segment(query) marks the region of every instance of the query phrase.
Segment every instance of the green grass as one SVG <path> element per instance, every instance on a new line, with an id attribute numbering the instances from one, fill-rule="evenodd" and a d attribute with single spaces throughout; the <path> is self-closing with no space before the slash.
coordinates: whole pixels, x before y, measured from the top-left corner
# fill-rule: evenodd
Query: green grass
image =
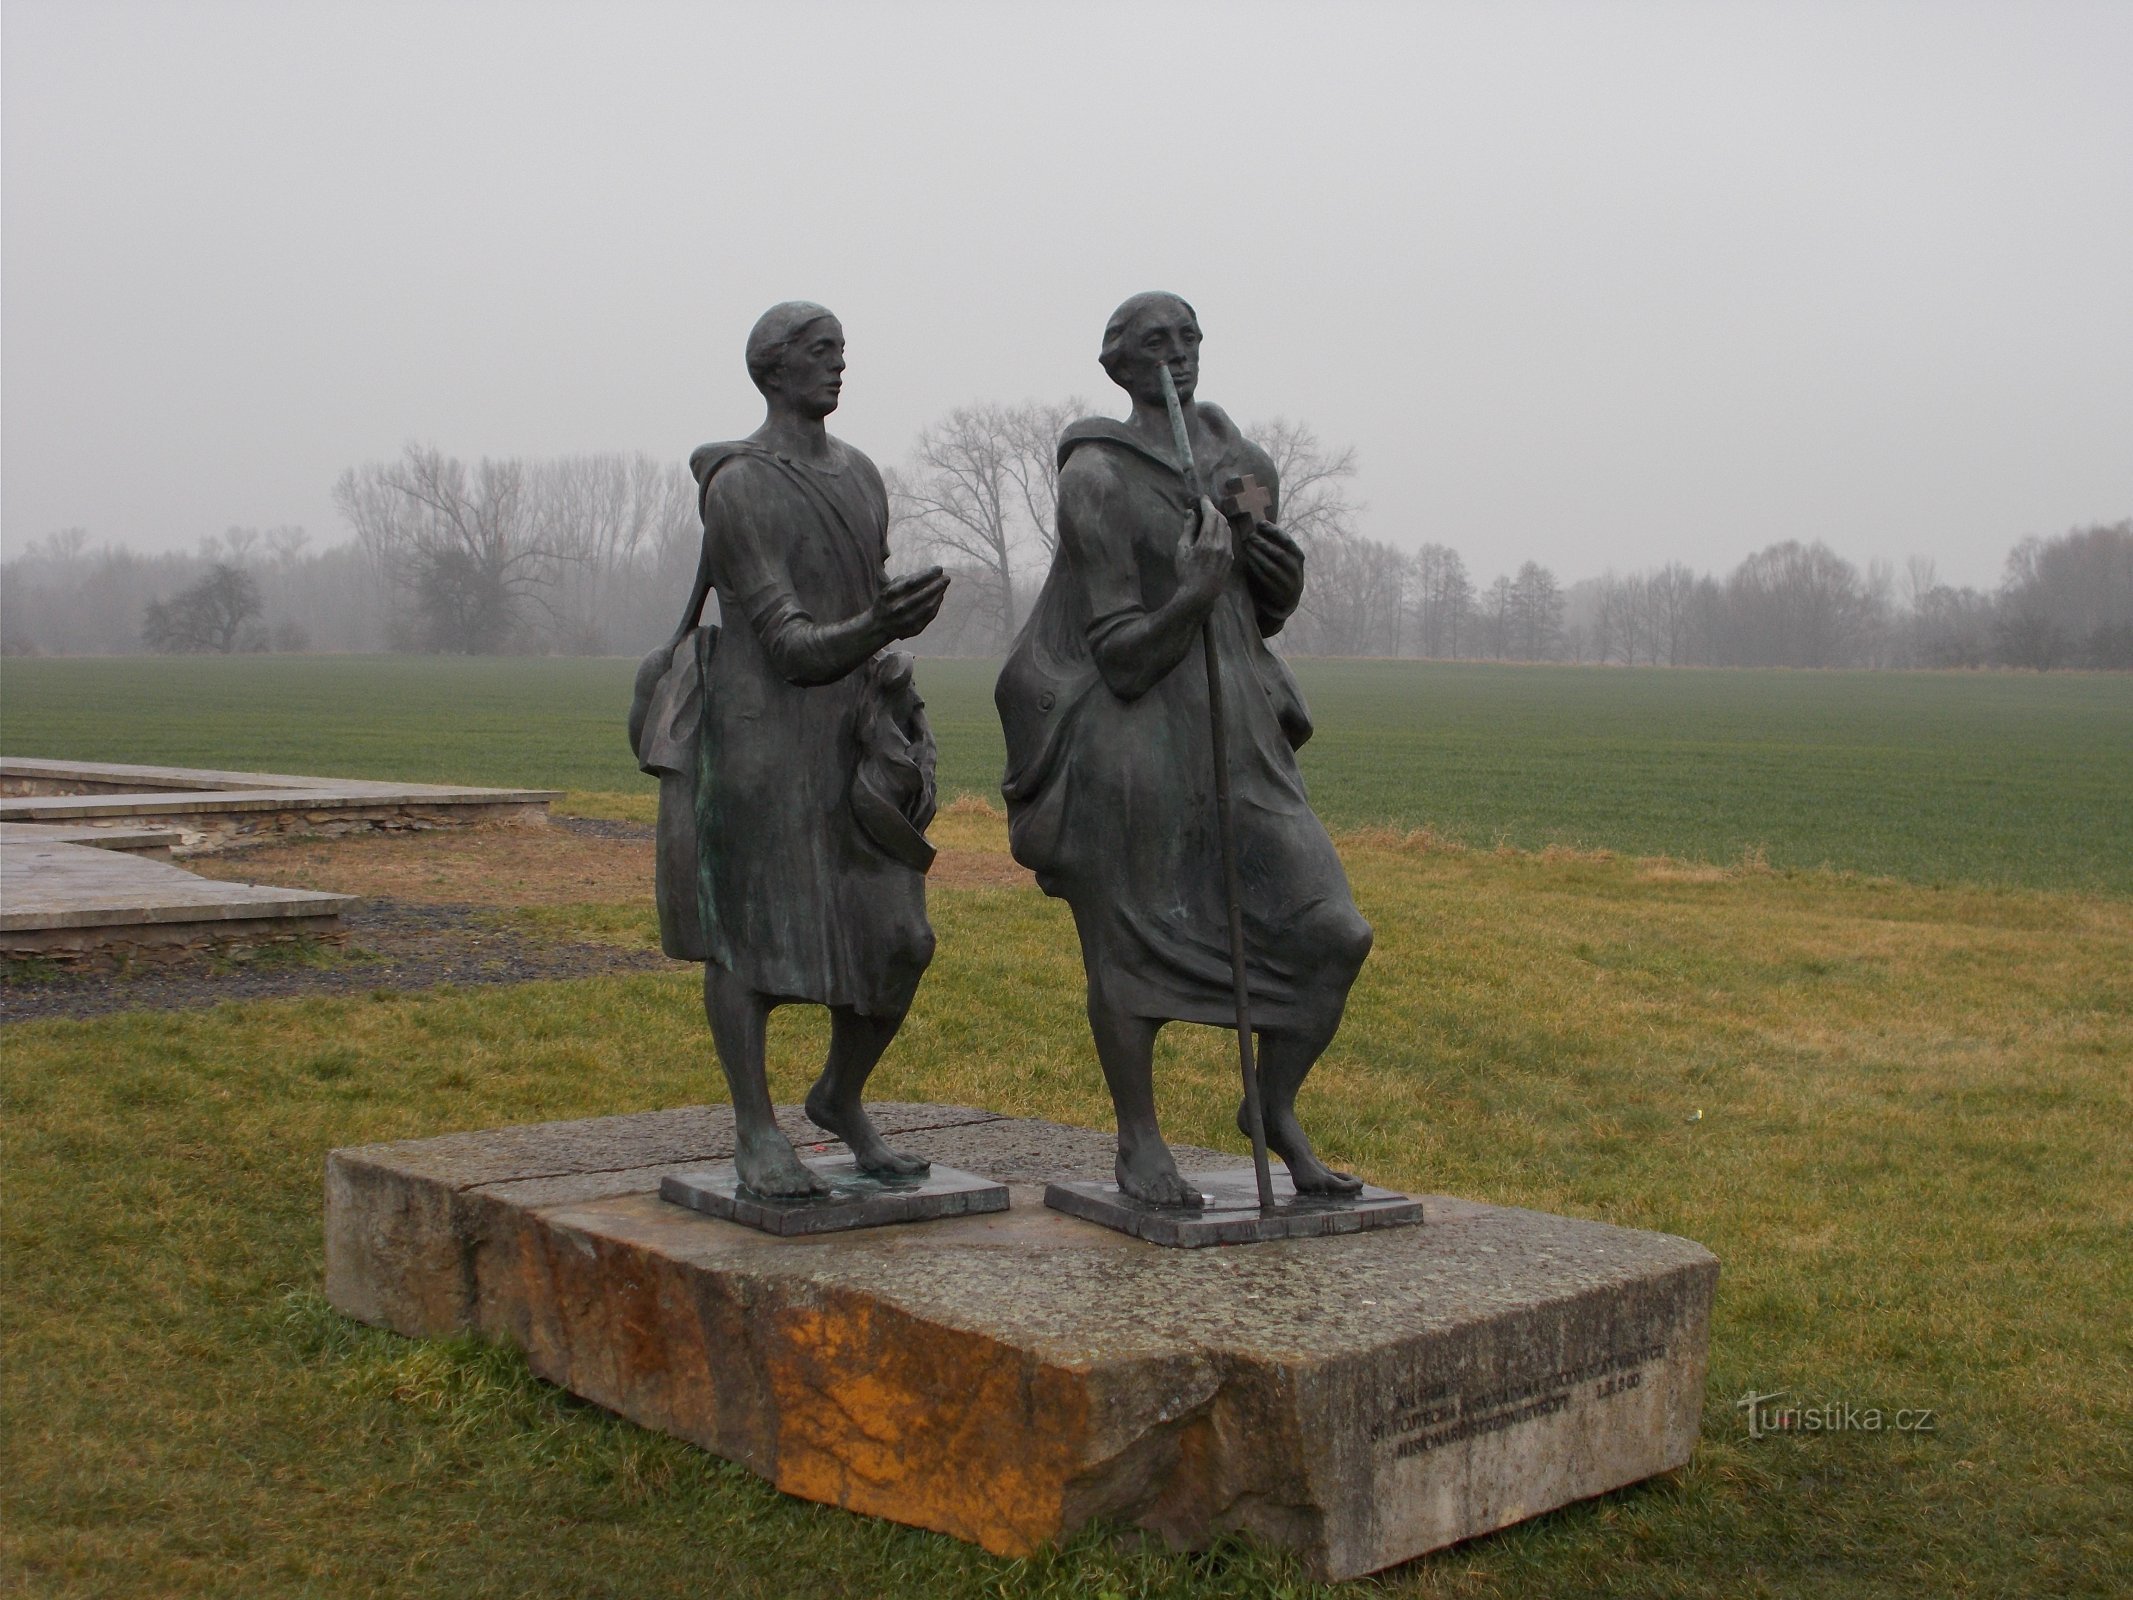
<path id="1" fill-rule="evenodd" d="M 2059 893 L 1971 890 L 1351 840 L 1345 853 L 1379 944 L 1305 1106 L 1323 1145 L 1377 1180 L 1686 1233 L 1723 1260 L 1701 1444 L 1686 1471 L 1416 1563 L 1361 1591 L 1406 1596 L 2114 1595 L 2133 1566 L 2133 1190 L 2125 1183 L 2124 1130 L 2133 1123 L 2133 903 Z M 642 1110 L 717 1097 L 691 972 L 670 975 L 225 1006 L 210 1012 L 12 1026 L 5 1034 L 5 1371 L 0 1397 L 0 1567 L 42 1594 L 93 1595 L 1233 1597 L 1309 1592 L 1280 1558 L 1235 1548 L 1197 1559 L 1115 1546 L 1096 1533 L 1025 1562 L 779 1496 L 743 1471 L 620 1421 L 532 1379 L 516 1356 L 469 1343 L 417 1344 L 347 1323 L 321 1302 L 320 1163 L 331 1146 L 530 1120 Z M 1104 1125 L 1066 912 L 1028 889 L 936 892 L 940 954 L 874 1091 Z M 1236 1149 L 1232 1055 L 1217 1031 L 1167 1031 L 1158 1071 L 1172 1137 Z M 1932 1433 L 1748 1438 L 1730 1402 L 1749 1388 L 1864 1406 L 1935 1408 Z M 773 1090 L 796 1100 L 825 1041 L 821 1015 L 789 1011 L 773 1026 Z M 641 939 L 651 919 L 644 905 L 555 916 L 556 930 Z"/>
<path id="2" fill-rule="evenodd" d="M 1382 662 L 1310 662 L 1300 672 L 1321 732 L 1304 748 L 1305 775 L 1330 826 L 1427 825 L 1470 843 L 1506 840 L 1527 850 L 1556 843 L 1723 862 L 1760 847 L 1775 866 L 1836 868 L 1938 883 L 1961 881 L 2133 891 L 2133 677 L 1759 671 L 1623 671 Z"/>
<path id="3" fill-rule="evenodd" d="M 1428 827 L 1459 841 L 1538 848 L 1555 842 L 1726 863 L 1758 849 L 1779 867 L 1822 866 L 1933 883 L 1969 882 L 2133 892 L 2133 680 L 2123 676 L 1594 670 L 1430 663 L 1304 661 L 1297 668 L 1321 730 L 1302 755 L 1315 803 L 1332 827 Z M 0 670 L 0 747 L 12 754 L 253 768 L 622 793 L 651 790 L 626 751 L 622 728 L 633 665 L 619 660 L 329 657 L 11 660 Z M 940 743 L 942 789 L 996 796 L 1003 749 L 990 698 L 994 663 L 929 661 L 920 670 Z"/>

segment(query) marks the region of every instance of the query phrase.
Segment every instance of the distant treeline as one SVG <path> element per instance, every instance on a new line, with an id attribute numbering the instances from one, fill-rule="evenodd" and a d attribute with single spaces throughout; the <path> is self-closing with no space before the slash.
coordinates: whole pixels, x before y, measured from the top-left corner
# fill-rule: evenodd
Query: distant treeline
<path id="1" fill-rule="evenodd" d="M 144 555 L 70 529 L 47 536 L 0 566 L 0 654 L 121 654 L 145 651 L 421 651 L 445 653 L 638 654 L 673 631 L 696 564 L 700 536 L 693 483 L 681 465 L 622 455 L 469 463 L 413 446 L 399 460 L 350 468 L 334 491 L 354 540 L 315 547 L 300 528 L 232 529 L 187 554 Z M 1279 641 L 1288 653 L 1671 665 L 2133 669 L 2133 519 L 2018 542 L 1992 591 L 1942 584 L 1931 560 L 1857 568 L 1819 541 L 1774 543 L 1724 574 L 1699 573 L 1680 563 L 1568 582 L 1532 560 L 1481 583 L 1457 550 L 1435 541 L 1410 552 L 1358 532 L 1354 451 L 1325 447 L 1307 426 L 1278 419 L 1246 427 L 1276 460 L 1284 495 L 1278 516 L 1308 551 L 1306 597 Z M 1053 442 L 1084 405 L 1071 401 L 961 407 L 924 431 L 902 465 L 890 468 L 892 565 L 944 564 L 958 577 L 939 620 L 909 647 L 930 655 L 1000 655 L 1015 632 L 1050 561 L 1057 482 Z"/>

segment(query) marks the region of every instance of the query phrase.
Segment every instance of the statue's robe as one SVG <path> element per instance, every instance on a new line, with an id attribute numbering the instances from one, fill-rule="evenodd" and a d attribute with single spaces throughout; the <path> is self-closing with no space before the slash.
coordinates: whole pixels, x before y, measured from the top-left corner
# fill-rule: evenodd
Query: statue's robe
<path id="1" fill-rule="evenodd" d="M 883 481 L 868 457 L 834 440 L 835 466 L 821 468 L 744 441 L 704 446 L 691 457 L 704 519 L 703 565 L 718 595 L 722 627 L 705 667 L 696 789 L 698 903 L 707 957 L 762 994 L 896 1017 L 906 1009 L 935 948 L 924 907 L 924 868 L 877 845 L 853 809 L 854 779 L 880 730 L 884 671 L 893 658 L 881 655 L 838 678 L 815 636 L 818 624 L 839 622 L 867 610 L 883 587 L 888 513 Z M 931 747 L 926 762 L 923 820 L 931 815 Z"/>
<path id="2" fill-rule="evenodd" d="M 1004 782 L 1013 852 L 1048 894 L 1068 900 L 1076 919 L 1092 991 L 1133 1016 L 1234 1026 L 1235 1017 L 1203 653 L 1197 643 L 1148 691 L 1128 700 L 1105 681 L 1095 652 L 1111 632 L 1167 602 L 1177 590 L 1176 549 L 1190 509 L 1233 475 L 1250 473 L 1279 497 L 1275 465 L 1212 405 L 1198 411 L 1219 445 L 1194 481 L 1122 423 L 1096 417 L 1073 424 L 1061 438 L 1058 539 L 1048 579 L 995 687 L 1009 757 Z M 1264 642 L 1285 620 L 1274 599 L 1256 592 L 1240 557 L 1209 616 L 1221 675 L 1242 886 L 1248 984 L 1256 1029 L 1330 1033 L 1370 939 L 1329 836 L 1309 807 L 1295 755 L 1312 728 L 1295 680 Z"/>

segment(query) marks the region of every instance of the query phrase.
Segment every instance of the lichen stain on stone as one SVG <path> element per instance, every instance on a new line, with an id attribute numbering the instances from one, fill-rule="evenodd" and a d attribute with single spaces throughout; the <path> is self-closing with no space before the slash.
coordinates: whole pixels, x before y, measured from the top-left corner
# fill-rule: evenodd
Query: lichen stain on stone
<path id="1" fill-rule="evenodd" d="M 857 1296 L 836 1293 L 782 1309 L 767 1368 L 778 1411 L 777 1487 L 798 1496 L 951 1533 L 1003 1556 L 1025 1555 L 1062 1532 L 1063 1487 L 1088 1436 L 1089 1415 L 1085 1387 L 1067 1372 L 1029 1370 L 1023 1355 L 998 1341 L 917 1319 Z"/>

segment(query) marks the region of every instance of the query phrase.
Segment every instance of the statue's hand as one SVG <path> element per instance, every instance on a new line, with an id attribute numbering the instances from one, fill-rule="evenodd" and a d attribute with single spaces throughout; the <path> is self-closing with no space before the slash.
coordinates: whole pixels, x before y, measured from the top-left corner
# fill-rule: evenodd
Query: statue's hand
<path id="1" fill-rule="evenodd" d="M 1203 496 L 1196 511 L 1189 513 L 1176 551 L 1179 589 L 1210 605 L 1220 593 L 1233 563 L 1229 525 L 1210 500 Z"/>
<path id="2" fill-rule="evenodd" d="M 873 603 L 872 612 L 875 622 L 893 639 L 911 637 L 923 631 L 936 616 L 942 604 L 950 580 L 937 565 L 919 573 L 904 576 L 886 583 Z"/>
<path id="3" fill-rule="evenodd" d="M 1245 536 L 1243 554 L 1247 574 L 1261 593 L 1283 611 L 1292 610 L 1300 598 L 1303 586 L 1304 555 L 1300 546 L 1283 530 L 1272 523 L 1257 522 Z"/>

